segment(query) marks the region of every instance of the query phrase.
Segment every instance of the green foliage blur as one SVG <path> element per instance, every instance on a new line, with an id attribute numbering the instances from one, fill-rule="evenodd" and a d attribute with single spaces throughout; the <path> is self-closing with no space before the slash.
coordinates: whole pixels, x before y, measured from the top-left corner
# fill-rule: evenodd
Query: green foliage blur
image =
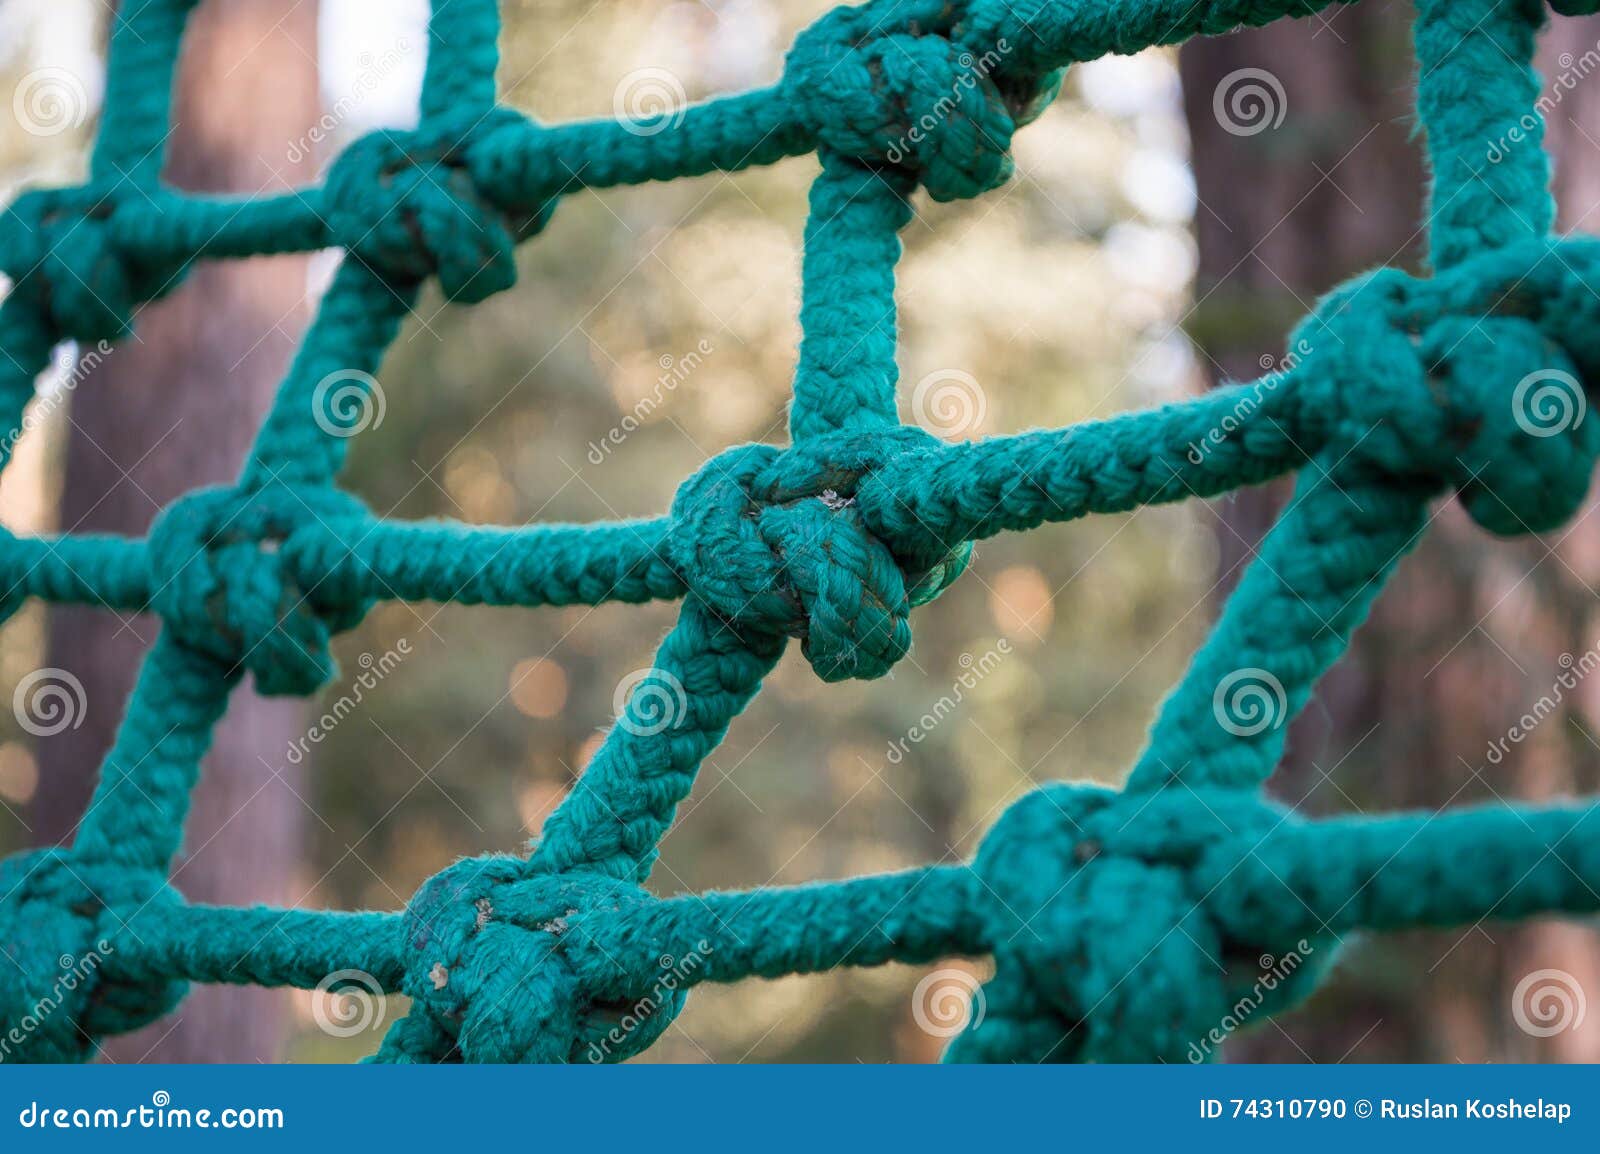
<path id="1" fill-rule="evenodd" d="M 1156 702 L 1172 686 L 1211 616 L 1216 543 L 1204 508 L 1179 505 L 984 542 L 969 573 L 939 601 L 914 614 L 914 651 L 881 683 L 823 686 L 794 651 L 706 765 L 665 846 L 652 884 L 660 894 L 832 879 L 966 857 L 1004 804 L 1049 778 L 1119 780 L 1137 751 Z M 678 482 L 730 443 L 781 440 L 796 345 L 800 240 L 814 157 L 755 171 L 572 197 L 521 255 L 518 287 L 469 311 L 427 295 L 380 372 L 385 418 L 356 442 L 345 481 L 385 517 L 504 524 L 591 521 L 662 513 Z M 1194 385 L 1193 360 L 1176 328 L 1194 264 L 1184 198 L 1184 134 L 1173 58 L 1154 52 L 1118 69 L 1097 95 L 1092 68 L 1075 70 L 1056 106 L 1017 138 L 1018 178 L 983 201 L 938 207 L 919 197 L 900 272 L 903 415 L 968 437 L 1062 425 L 1175 398 Z M 619 706 L 618 685 L 648 665 L 675 606 L 519 610 L 385 604 L 336 645 L 343 673 L 308 710 L 308 720 L 355 697 L 356 707 L 299 749 L 262 751 L 268 761 L 310 761 L 309 855 L 298 869 L 311 905 L 397 909 L 423 879 L 461 856 L 523 847 L 581 772 Z M 776 80 L 785 46 L 824 4 L 727 0 L 712 3 L 507 1 L 501 78 L 506 101 L 545 121 L 612 115 L 627 76 L 673 77 L 691 101 Z M 896 967 L 696 990 L 683 1017 L 644 1061 L 932 1060 L 944 1043 L 912 1013 L 919 969 Z M 16 815 L 27 798 L 26 736 L 7 729 L 0 738 L 0 846 L 23 840 Z M 39 613 L 31 608 L 4 634 L 4 690 L 39 661 Z M 306 1011 L 294 1060 L 346 1060 L 372 1049 L 376 1035 L 330 1039 Z M 1166 200 L 1137 192 L 1165 181 L 1180 192 Z M 918 413 L 916 385 L 933 380 Z"/>
<path id="2" fill-rule="evenodd" d="M 661 893 L 797 883 L 965 857 L 1004 803 L 1046 778 L 1118 779 L 1138 747 L 1153 704 L 1173 681 L 1208 616 L 1212 541 L 1191 510 L 1168 509 L 1059 527 L 983 544 L 967 578 L 915 617 L 916 648 L 890 679 L 869 685 L 822 686 L 795 650 L 707 764 L 664 849 L 653 883 Z M 349 484 L 388 516 L 518 524 L 646 516 L 664 512 L 676 484 L 724 446 L 748 440 L 781 441 L 797 331 L 799 244 L 813 157 L 763 170 L 570 198 L 522 256 L 518 288 L 469 311 L 426 300 L 379 376 L 388 401 L 384 423 L 357 442 Z M 937 207 L 919 198 L 900 275 L 902 395 L 910 421 L 914 386 L 931 374 L 969 373 L 978 390 L 955 383 L 943 421 L 974 435 L 1061 425 L 1179 394 L 1186 360 L 1169 333 L 1185 295 L 1186 234 L 1169 220 L 1145 220 L 1123 191 L 1128 166 L 1177 150 L 1182 130 L 1174 104 L 1113 116 L 1090 109 L 1072 84 L 1057 106 L 1018 139 L 1019 179 L 983 202 Z M 317 894 L 330 905 L 395 907 L 428 875 L 461 854 L 519 848 L 580 773 L 616 710 L 618 683 L 647 666 L 676 609 L 669 605 L 528 611 L 385 605 L 338 647 L 347 670 L 406 641 L 413 651 L 315 751 Z M 639 69 L 666 70 L 695 99 L 776 79 L 783 45 L 821 6 L 508 4 L 502 82 L 509 102 L 546 121 L 611 113 L 620 79 Z M 927 1060 L 943 1043 L 914 1025 L 912 968 L 697 989 L 685 1014 L 649 1056 L 660 1061 Z M 1163 281 L 1134 252 L 1177 253 L 1177 276 Z M 943 719 L 919 742 L 906 737 L 930 711 Z M 308 1032 L 307 1057 L 330 1047 Z"/>

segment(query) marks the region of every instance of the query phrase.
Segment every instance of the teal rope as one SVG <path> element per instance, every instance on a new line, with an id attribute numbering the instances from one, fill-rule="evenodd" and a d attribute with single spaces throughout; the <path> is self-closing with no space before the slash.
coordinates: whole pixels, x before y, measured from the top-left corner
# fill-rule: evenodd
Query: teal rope
<path id="1" fill-rule="evenodd" d="M 1159 789 L 1169 785 L 1255 787 L 1265 782 L 1281 758 L 1287 734 L 1284 721 L 1304 708 L 1316 681 L 1342 655 L 1352 631 L 1363 620 L 1386 575 L 1415 542 L 1425 520 L 1425 495 L 1348 476 L 1352 470 L 1316 461 L 1303 471 L 1291 502 L 1265 542 L 1174 695 L 1163 706 L 1145 750 L 1129 778 L 1128 789 Z"/>
<path id="2" fill-rule="evenodd" d="M 161 173 L 173 97 L 173 83 L 183 31 L 190 11 L 199 0 L 134 0 L 117 6 L 110 47 L 118 65 L 108 69 L 103 117 L 91 159 L 90 174 L 92 186 L 112 186 L 125 179 L 142 188 L 155 188 Z"/>
<path id="3" fill-rule="evenodd" d="M 1261 798 L 1287 729 L 1424 526 L 1432 499 L 1453 492 L 1481 527 L 1504 536 L 1556 528 L 1581 505 L 1600 452 L 1600 421 L 1532 429 L 1548 411 L 1518 405 L 1517 382 L 1554 371 L 1582 384 L 1600 379 L 1600 241 L 1552 238 L 1547 159 L 1536 137 L 1495 167 L 1478 162 L 1483 142 L 1534 111 L 1537 0 L 1419 0 L 1419 106 L 1432 169 L 1430 278 L 1379 269 L 1332 292 L 1293 335 L 1287 371 L 1143 413 L 954 445 L 898 423 L 894 270 L 917 188 L 940 201 L 978 196 L 1008 179 L 1011 136 L 1049 104 L 1067 64 L 1321 10 L 1325 0 L 878 0 L 829 12 L 796 39 L 778 85 L 697 105 L 649 135 L 614 120 L 543 126 L 495 102 L 497 10 L 490 0 L 435 5 L 419 127 L 354 141 L 317 188 L 247 200 L 193 197 L 159 185 L 174 66 L 191 0 L 130 0 L 118 8 L 105 115 L 85 186 L 26 192 L 0 218 L 0 265 L 15 284 L 0 310 L 0 463 L 55 342 L 125 337 L 140 306 L 172 290 L 195 261 L 342 246 L 347 252 L 235 485 L 183 495 L 144 538 L 0 536 L 0 615 L 33 598 L 156 613 L 162 620 L 74 843 L 0 861 L 0 945 L 25 976 L 0 986 L 0 1027 L 35 1021 L 20 1057 L 71 1061 L 177 1006 L 189 981 L 316 987 L 351 969 L 412 1001 L 374 1057 L 382 1061 L 616 1061 L 640 1052 L 669 1028 L 692 985 L 965 954 L 994 956 L 984 1018 L 952 1043 L 951 1060 L 1185 1060 L 1254 979 L 1236 959 L 1309 954 L 1260 1016 L 1304 998 L 1350 932 L 1600 909 L 1599 805 L 1302 821 Z M 973 861 L 840 882 L 658 899 L 643 888 L 679 802 L 792 638 L 824 681 L 883 677 L 910 649 L 912 608 L 933 601 L 967 566 L 975 540 L 1086 516 L 1223 493 L 1292 472 L 1296 493 L 1159 716 L 1123 792 L 1059 783 L 1022 796 L 994 823 Z M 507 527 L 387 523 L 334 486 L 352 430 L 318 388 L 330 374 L 374 374 L 427 279 L 464 304 L 511 287 L 517 245 L 538 234 L 569 193 L 769 164 L 818 152 L 805 233 L 800 345 L 787 446 L 734 446 L 682 483 L 666 516 L 614 524 Z M 166 882 L 200 765 L 233 686 L 248 674 L 263 693 L 310 694 L 334 676 L 330 642 L 380 600 L 534 606 L 681 599 L 681 616 L 592 762 L 526 855 L 464 859 L 432 878 L 395 914 L 188 907 Z M 92 959 L 83 981 L 62 992 L 59 959 Z M 1596 0 L 1552 0 L 1561 14 L 1594 13 Z"/>
<path id="4" fill-rule="evenodd" d="M 1433 182 L 1429 223 L 1433 265 L 1441 269 L 1458 264 L 1473 253 L 1546 237 L 1554 225 L 1553 203 L 1546 193 L 1550 178 L 1549 158 L 1543 148 L 1543 118 L 1535 117 L 1522 147 L 1510 151 L 1502 161 L 1491 165 L 1480 142 L 1500 139 L 1540 97 L 1541 85 L 1531 63 L 1536 32 L 1543 18 L 1541 0 L 1468 0 L 1454 5 L 1420 5 L 1415 33 L 1419 66 L 1418 111 L 1430 139 Z"/>
<path id="5" fill-rule="evenodd" d="M 823 154 L 821 173 L 812 185 L 801 278 L 807 287 L 801 311 L 802 338 L 794 381 L 789 433 L 796 442 L 837 430 L 874 428 L 898 424 L 896 397 L 894 270 L 900 255 L 899 230 L 912 219 L 908 197 L 913 182 L 894 174 L 885 177 L 830 153 Z"/>

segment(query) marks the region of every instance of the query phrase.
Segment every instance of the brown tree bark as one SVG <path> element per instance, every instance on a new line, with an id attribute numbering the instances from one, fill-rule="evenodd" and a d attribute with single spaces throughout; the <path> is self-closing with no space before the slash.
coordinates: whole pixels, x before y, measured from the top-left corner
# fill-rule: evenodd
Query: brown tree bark
<path id="1" fill-rule="evenodd" d="M 1538 61 L 1552 105 L 1547 118 L 1547 140 L 1555 166 L 1553 189 L 1558 203 L 1558 229 L 1600 232 L 1600 149 L 1596 148 L 1595 126 L 1600 124 L 1600 93 L 1593 82 L 1600 67 L 1600 17 L 1555 20 L 1542 42 Z M 1563 652 L 1577 656 L 1596 644 L 1593 609 L 1600 550 L 1600 526 L 1590 510 L 1555 547 L 1560 560 L 1543 560 L 1544 548 L 1537 544 L 1525 551 L 1529 567 L 1549 570 L 1538 583 L 1543 609 L 1555 623 L 1552 634 L 1565 639 Z M 1588 999 L 1600 999 L 1600 943 L 1591 929 L 1568 921 L 1546 920 L 1519 929 L 1508 941 L 1501 979 L 1510 996 L 1528 975 L 1553 969 L 1562 971 Z M 1558 738 L 1545 747 L 1527 749 L 1514 765 L 1522 795 L 1547 796 L 1593 792 L 1600 767 L 1600 753 L 1594 745 L 1582 695 L 1564 702 Z M 1600 1061 L 1600 1017 L 1592 1009 L 1585 1022 L 1538 1039 L 1513 1038 L 1520 1044 L 1514 1056 L 1543 1060 L 1591 1063 Z M 1536 700 L 1545 688 L 1535 684 L 1523 700 Z"/>
<path id="2" fill-rule="evenodd" d="M 1424 178 L 1411 141 L 1409 13 L 1390 6 L 1360 5 L 1184 45 L 1180 57 L 1198 197 L 1196 302 L 1188 324 L 1212 384 L 1258 378 L 1286 353 L 1289 332 L 1327 290 L 1372 264 L 1415 265 Z M 1356 739 L 1379 723 L 1383 703 L 1372 691 L 1378 680 L 1354 653 L 1325 678 L 1314 701 L 1298 720 L 1270 791 L 1312 813 L 1347 806 L 1319 795 L 1316 786 Z M 1281 508 L 1289 488 L 1286 482 L 1234 494 L 1213 506 L 1221 560 L 1219 609 Z M 1299 1060 L 1307 1047 L 1318 1060 L 1356 1044 L 1377 1017 L 1360 1010 L 1291 1034 L 1269 1027 L 1232 1038 L 1227 1054 L 1234 1060 Z M 1241 93 L 1253 87 L 1263 104 L 1251 105 Z"/>
<path id="3" fill-rule="evenodd" d="M 60 521 L 63 531 L 144 533 L 158 510 L 193 487 L 232 481 L 308 319 L 306 258 L 296 256 L 199 265 L 170 297 L 141 311 L 135 339 L 118 348 L 78 391 L 72 409 Z M 308 161 L 290 162 L 290 150 L 319 114 L 315 4 L 291 0 L 212 0 L 196 9 L 183 49 L 166 180 L 195 192 L 264 193 L 307 182 L 314 174 Z M 304 896 L 295 884 L 306 813 L 302 784 L 282 753 L 303 728 L 301 702 L 260 699 L 247 684 L 235 692 L 196 791 L 183 852 L 174 869 L 174 882 L 193 901 L 212 903 L 294 902 Z M 142 656 L 160 627 L 152 617 L 120 617 L 102 609 L 63 607 L 51 615 L 49 663 L 72 671 L 86 687 L 86 724 L 40 742 L 42 779 L 33 825 L 41 843 L 67 841 L 82 812 Z M 282 1048 L 289 1006 L 282 992 L 201 987 L 173 1015 L 142 1032 L 107 1043 L 110 1060 L 184 1062 L 271 1059 Z"/>
<path id="4" fill-rule="evenodd" d="M 1200 254 L 1195 301 L 1188 324 L 1213 382 L 1257 379 L 1285 353 L 1290 331 L 1326 291 L 1365 268 L 1380 264 L 1416 265 L 1420 239 L 1417 226 L 1423 195 L 1422 167 L 1408 131 L 1411 120 L 1409 14 L 1393 6 L 1360 5 L 1217 38 L 1188 41 L 1180 55 L 1199 204 L 1196 226 Z M 1240 493 L 1216 505 L 1225 590 L 1231 587 L 1283 503 L 1285 484 Z M 1293 734 L 1288 775 L 1300 779 L 1310 752 L 1326 749 L 1327 727 L 1314 706 Z M 1323 704 L 1360 693 L 1338 672 L 1321 689 Z M 1267 103 L 1254 113 L 1247 101 L 1230 113 L 1229 100 L 1253 85 Z"/>
<path id="5" fill-rule="evenodd" d="M 1419 551 L 1402 566 L 1343 661 L 1331 672 L 1296 727 L 1272 792 L 1308 814 L 1441 806 L 1592 791 L 1597 754 L 1578 692 L 1529 740 L 1492 765 L 1484 754 L 1511 718 L 1552 689 L 1563 652 L 1575 657 L 1595 646 L 1594 589 L 1600 586 L 1600 533 L 1586 516 L 1569 535 L 1511 545 L 1492 541 L 1446 506 Z M 1407 139 L 1415 119 L 1409 6 L 1362 6 L 1185 47 L 1183 59 L 1199 196 L 1200 265 L 1196 333 L 1216 379 L 1256 375 L 1255 356 L 1278 347 L 1276 333 L 1339 280 L 1373 263 L 1417 265 L 1423 186 L 1418 144 Z M 1285 1023 L 1243 1035 L 1230 1047 L 1230 1057 L 1249 1060 L 1594 1060 L 1599 1034 L 1587 1029 L 1536 1040 L 1513 1024 L 1511 993 L 1522 976 L 1545 967 L 1562 967 L 1589 995 L 1600 995 L 1600 974 L 1593 934 L 1570 924 L 1543 922 L 1525 927 L 1481 926 L 1444 934 L 1386 936 L 1348 953 L 1332 996 Z M 1600 164 L 1590 129 L 1600 97 L 1580 83 L 1565 92 L 1551 119 L 1549 138 L 1566 225 L 1595 229 L 1600 209 Z M 1212 94 L 1229 74 L 1241 67 L 1267 68 L 1282 82 L 1288 104 L 1281 128 L 1240 139 L 1218 128 Z M 1218 506 L 1219 533 L 1229 562 L 1247 559 L 1282 499 L 1282 486 Z M 1548 81 L 1596 46 L 1599 21 L 1557 21 L 1545 40 L 1541 61 Z"/>

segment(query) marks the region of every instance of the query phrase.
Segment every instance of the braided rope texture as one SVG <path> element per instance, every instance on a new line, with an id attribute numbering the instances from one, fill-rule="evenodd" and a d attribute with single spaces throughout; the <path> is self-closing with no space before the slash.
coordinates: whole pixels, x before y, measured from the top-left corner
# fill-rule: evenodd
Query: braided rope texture
<path id="1" fill-rule="evenodd" d="M 164 626 L 141 672 L 75 842 L 0 862 L 0 947 L 26 975 L 0 984 L 0 1023 L 26 1060 L 85 1060 L 102 1036 L 135 1029 L 176 1007 L 190 981 L 310 986 L 351 968 L 412 1001 L 373 1057 L 394 1062 L 622 1060 L 668 1028 L 691 985 L 964 954 L 994 956 L 984 1015 L 949 1045 L 954 1061 L 1182 1061 L 1250 987 L 1257 958 L 1316 942 L 1315 960 L 1276 987 L 1263 1016 L 1308 996 L 1346 932 L 1600 909 L 1600 822 L 1595 804 L 1303 821 L 1263 798 L 1287 726 L 1237 723 L 1222 706 L 1243 669 L 1277 690 L 1282 721 L 1301 708 L 1425 523 L 1430 502 L 1453 493 L 1483 528 L 1500 536 L 1550 530 L 1575 513 L 1600 453 L 1600 421 L 1529 428 L 1518 387 L 1553 373 L 1600 386 L 1600 241 L 1556 237 L 1540 134 L 1490 166 L 1482 144 L 1538 120 L 1532 54 L 1545 0 L 1417 0 L 1418 110 L 1432 165 L 1429 277 L 1378 269 L 1332 292 L 1293 335 L 1294 366 L 1267 379 L 1104 421 L 951 445 L 897 421 L 893 269 L 917 187 L 939 201 L 975 197 L 1008 180 L 1010 138 L 1049 102 L 1069 64 L 1320 11 L 1330 0 L 878 0 L 830 11 L 798 37 L 776 86 L 699 104 L 644 133 L 618 120 L 543 126 L 495 102 L 498 14 L 494 0 L 435 2 L 418 128 L 370 133 L 338 155 L 322 185 L 279 197 L 199 199 L 160 184 L 175 62 L 192 0 L 123 0 L 112 39 L 105 113 L 84 186 L 26 192 L 0 218 L 0 265 L 15 284 L 0 310 L 0 455 L 9 449 L 54 343 L 126 337 L 138 307 L 172 289 L 195 261 L 341 246 L 345 258 L 235 485 L 182 496 L 144 539 L 0 536 L 6 613 L 30 596 L 158 613 Z M 1222 492 L 1293 472 L 1296 494 L 1159 716 L 1123 792 L 1058 782 L 1020 798 L 989 830 L 972 862 L 826 884 L 657 899 L 644 888 L 661 839 L 702 764 L 794 637 L 823 681 L 886 675 L 911 646 L 910 614 L 960 577 L 975 541 L 1006 531 Z M 813 151 L 820 157 L 804 239 L 802 330 L 787 444 L 730 447 L 683 483 L 664 518 L 626 523 L 501 529 L 383 522 L 334 485 L 347 443 L 316 395 L 319 380 L 373 372 L 428 277 L 464 304 L 512 286 L 515 246 L 539 233 L 567 193 L 739 169 Z M 381 598 L 531 606 L 683 598 L 649 676 L 687 699 L 673 725 L 652 724 L 648 679 L 527 855 L 462 859 L 426 882 L 402 912 L 360 913 L 189 906 L 167 883 L 199 765 L 232 686 L 248 673 L 263 694 L 311 694 L 335 674 L 328 643 Z M 695 953 L 702 963 L 664 990 L 657 958 Z M 94 952 L 100 965 L 64 991 L 58 961 Z M 1562 15 L 1594 13 L 1600 0 L 1549 0 Z"/>

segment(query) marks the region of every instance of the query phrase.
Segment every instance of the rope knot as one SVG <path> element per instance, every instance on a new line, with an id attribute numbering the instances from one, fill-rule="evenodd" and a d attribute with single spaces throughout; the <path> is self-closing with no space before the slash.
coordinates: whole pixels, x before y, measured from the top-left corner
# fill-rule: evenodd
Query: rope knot
<path id="1" fill-rule="evenodd" d="M 1388 268 L 1362 278 L 1332 293 L 1296 332 L 1292 347 L 1308 350 L 1315 375 L 1315 405 L 1338 423 L 1337 438 L 1354 460 L 1393 477 L 1449 485 L 1478 525 L 1499 536 L 1548 531 L 1567 521 L 1583 503 L 1600 450 L 1600 421 L 1587 414 L 1591 382 L 1537 318 L 1515 315 L 1517 295 L 1499 290 L 1502 278 L 1473 262 L 1425 281 Z"/>
<path id="2" fill-rule="evenodd" d="M 388 1055 L 411 1061 L 526 1062 L 616 1062 L 643 1051 L 662 1034 L 681 1009 L 687 992 L 679 988 L 637 1001 L 613 1001 L 596 995 L 601 988 L 614 989 L 614 973 L 590 952 L 568 949 L 571 938 L 582 936 L 581 921 L 655 900 L 634 885 L 596 873 L 536 874 L 524 858 L 495 856 L 460 861 L 425 882 L 407 908 L 406 949 L 412 960 L 403 985 L 414 1002 L 407 1018 L 398 1023 L 384 1045 Z"/>
<path id="3" fill-rule="evenodd" d="M 515 244 L 543 228 L 551 205 L 542 204 L 533 210 L 494 201 L 493 189 L 477 181 L 467 155 L 473 142 L 504 130 L 526 126 L 526 119 L 510 108 L 497 108 L 492 114 L 463 124 L 436 124 L 417 131 L 378 130 L 351 143 L 334 162 L 326 176 L 327 218 L 334 240 L 379 275 L 398 283 L 415 284 L 436 273 L 446 299 L 473 304 L 512 286 L 516 281 Z"/>
<path id="4" fill-rule="evenodd" d="M 142 304 L 166 294 L 181 278 L 182 269 L 143 267 L 118 247 L 114 219 L 118 202 L 113 194 L 90 187 L 39 189 L 21 195 L 0 217 L 0 266 L 13 280 L 16 292 L 31 301 L 40 316 L 60 335 L 83 341 L 114 340 L 130 331 L 133 313 Z"/>
<path id="5" fill-rule="evenodd" d="M 107 973 L 116 953 L 115 936 L 137 915 L 181 901 L 160 875 L 123 866 L 77 859 L 68 850 L 53 848 L 27 852 L 0 861 L 0 953 L 8 959 L 6 980 L 0 983 L 0 1060 L 34 1062 L 84 1061 L 92 1057 L 97 1037 L 138 1029 L 174 1009 L 187 989 L 183 981 L 154 979 L 144 984 L 120 980 Z"/>
<path id="6" fill-rule="evenodd" d="M 910 648 L 909 609 L 933 600 L 961 574 L 971 555 L 968 543 L 940 555 L 914 555 L 874 535 L 854 497 L 860 480 L 892 455 L 937 449 L 940 442 L 919 429 L 899 427 L 831 435 L 784 451 L 768 445 L 737 446 L 713 458 L 681 486 L 672 504 L 673 523 L 666 545 L 668 559 L 700 600 L 734 626 L 800 638 L 806 658 L 824 682 L 878 678 L 888 673 Z"/>
<path id="7" fill-rule="evenodd" d="M 800 121 L 814 131 L 824 146 L 870 165 L 899 168 L 916 174 L 935 201 L 974 197 L 1004 183 L 1012 175 L 1011 140 L 1015 129 L 1038 114 L 1054 93 L 1054 84 L 1020 86 L 1005 80 L 997 70 L 1004 59 L 998 50 L 975 52 L 951 40 L 956 10 L 940 0 L 884 0 L 860 6 L 834 8 L 798 36 L 787 57 L 781 87 Z"/>
<path id="8" fill-rule="evenodd" d="M 1300 942 L 1290 951 L 1265 952 L 1262 943 L 1233 942 L 1206 909 L 1210 856 L 1217 845 L 1252 845 L 1286 816 L 1244 791 L 1173 789 L 1151 794 L 1123 794 L 1092 786 L 1054 784 L 1029 794 L 1010 807 L 984 839 L 973 866 L 994 898 L 996 976 L 986 989 L 986 1015 L 951 1045 L 954 1060 L 1005 1061 L 1191 1061 L 1214 1056 L 1207 1041 L 1260 982 L 1263 968 L 1276 971 L 1258 1007 L 1262 1019 L 1307 992 L 1332 949 Z"/>
<path id="9" fill-rule="evenodd" d="M 338 598 L 329 586 L 302 588 L 295 564 L 303 546 L 346 548 L 362 535 L 369 515 L 357 499 L 336 489 L 271 483 L 256 489 L 214 488 L 191 491 L 168 507 L 153 525 L 148 543 L 153 582 L 152 606 L 184 645 L 253 674 L 258 692 L 268 695 L 308 695 L 332 677 L 336 669 L 328 647 L 333 634 L 356 626 L 371 603 Z"/>

